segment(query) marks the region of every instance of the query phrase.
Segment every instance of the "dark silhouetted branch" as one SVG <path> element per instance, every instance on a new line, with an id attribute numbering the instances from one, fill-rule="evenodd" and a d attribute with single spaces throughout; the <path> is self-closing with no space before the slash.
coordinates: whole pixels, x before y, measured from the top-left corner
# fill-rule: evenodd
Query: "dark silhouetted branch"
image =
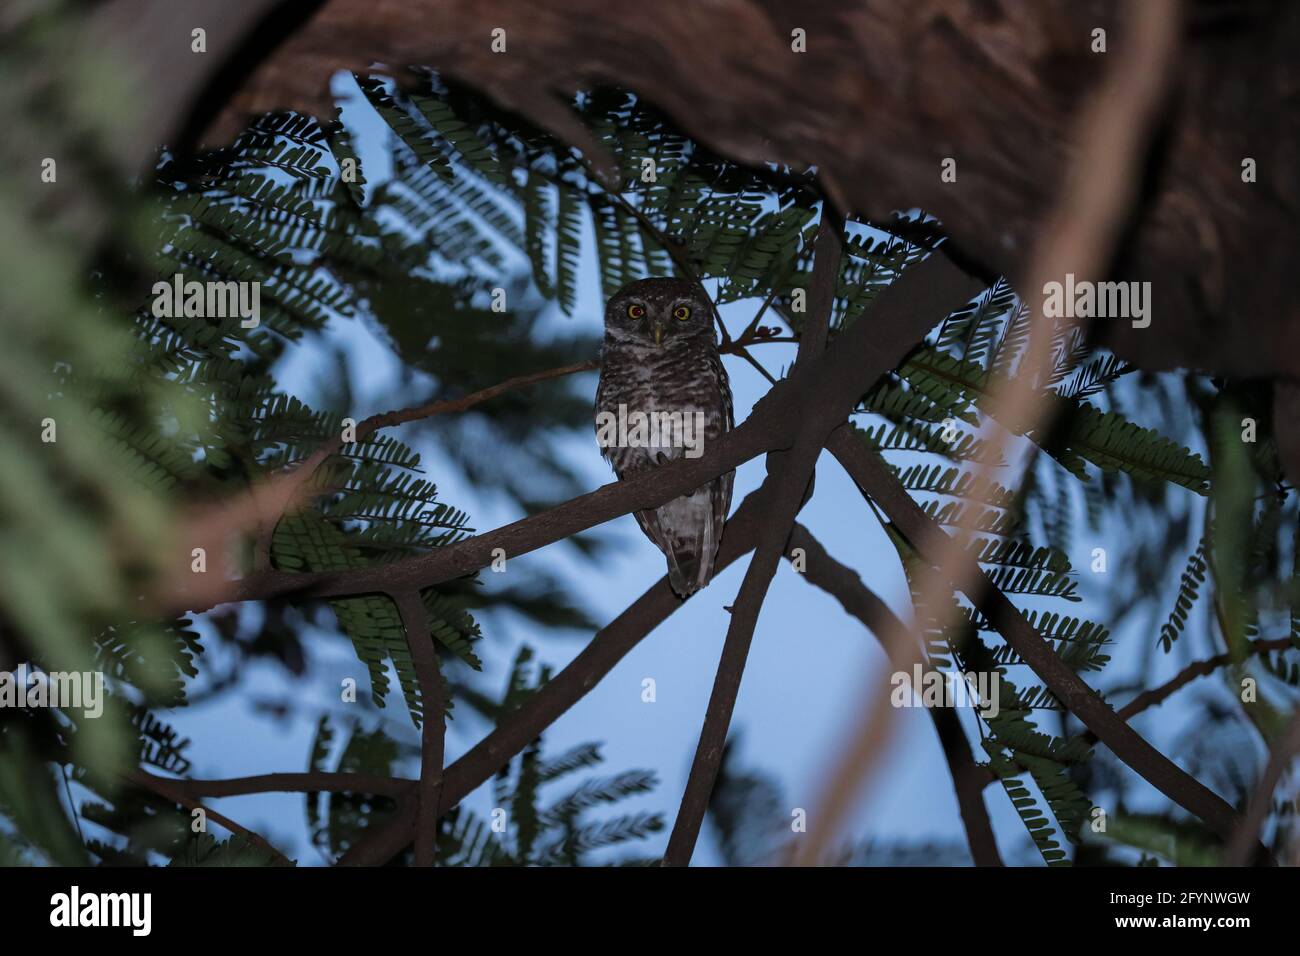
<path id="1" fill-rule="evenodd" d="M 287 857 L 259 834 L 239 824 L 215 810 L 203 806 L 191 795 L 173 781 L 137 770 L 128 772 L 124 775 L 127 780 L 166 799 L 192 811 L 201 810 L 206 818 L 214 821 L 232 833 L 243 836 L 270 853 L 285 865 L 294 865 Z"/>
<path id="2" fill-rule="evenodd" d="M 1243 866 L 1250 862 L 1252 854 L 1258 855 L 1260 830 L 1268 815 L 1273 793 L 1282 776 L 1300 751 L 1300 708 L 1294 714 L 1272 749 L 1263 776 L 1249 802 L 1246 813 L 1236 831 L 1232 835 L 1225 850 L 1224 863 L 1229 866 Z M 1270 862 L 1266 853 L 1264 862 Z"/>
<path id="3" fill-rule="evenodd" d="M 416 785 L 417 781 L 401 778 L 348 773 L 303 772 L 299 773 L 276 773 L 224 779 L 168 779 L 138 771 L 142 778 L 158 781 L 173 787 L 191 797 L 210 797 L 215 798 L 275 792 L 317 792 L 375 794 L 397 797 L 405 796 Z"/>
<path id="4" fill-rule="evenodd" d="M 1160 704 L 1171 695 L 1198 677 L 1208 675 L 1219 668 L 1234 663 L 1233 656 L 1227 652 L 1189 664 L 1163 685 L 1140 693 L 1116 712 L 1122 719 L 1128 720 L 1149 708 Z M 1248 641 L 1245 648 L 1249 654 L 1262 654 L 1294 648 L 1290 638 Z M 1095 736 L 1089 731 L 1087 736 L 1095 742 Z"/>
<path id="5" fill-rule="evenodd" d="M 728 630 L 688 780 L 663 860 L 663 866 L 688 866 L 720 767 L 730 723 L 757 621 L 795 516 L 802 507 L 824 439 L 824 433 L 845 417 L 852 406 L 823 409 L 819 417 L 806 419 L 789 454 L 769 454 L 767 465 L 773 491 L 761 536 L 731 611 Z M 813 361 L 824 351 L 842 255 L 839 228 L 824 214 L 815 240 L 813 273 L 810 280 L 809 313 L 790 381 L 802 384 Z"/>
<path id="6" fill-rule="evenodd" d="M 1100 696 L 1064 663 L 1022 614 L 977 566 L 967 569 L 964 577 L 975 583 L 964 588 L 972 603 L 989 619 L 1008 643 L 1064 706 L 1087 726 L 1124 762 L 1151 785 L 1227 839 L 1237 827 L 1237 816 L 1232 807 L 1145 741 Z M 848 428 L 836 432 L 827 446 L 863 491 L 888 517 L 926 561 L 933 561 L 951 539 L 909 496 L 900 483 Z"/>
<path id="7" fill-rule="evenodd" d="M 445 770 L 440 810 L 444 814 L 490 778 L 605 677 L 631 649 L 682 605 L 663 577 L 592 639 L 590 643 L 561 671 L 479 743 Z M 367 834 L 338 861 L 344 865 L 379 865 L 388 861 L 412 841 L 415 807 L 402 805 L 394 816 Z M 719 572 L 754 547 L 762 514 L 760 503 L 767 490 L 765 486 L 746 498 L 726 525 L 715 566 Z"/>
<path id="8" fill-rule="evenodd" d="M 442 786 L 446 727 L 443 682 L 431 633 L 427 613 L 418 591 L 403 591 L 391 596 L 399 611 L 421 694 L 422 714 L 421 769 L 418 791 L 415 833 L 415 865 L 432 866 L 435 860 L 440 795 Z"/>
<path id="9" fill-rule="evenodd" d="M 924 708 L 933 720 L 952 779 L 969 849 L 976 866 L 999 866 L 1003 865 L 983 798 L 984 769 L 973 758 L 968 741 L 955 711 L 947 707 Z M 892 628 L 895 633 L 906 631 L 906 626 L 880 597 L 867 587 L 857 572 L 833 558 L 803 525 L 796 523 L 789 539 L 790 552 L 801 548 L 804 562 L 803 576 L 806 581 L 834 597 L 848 613 L 858 620 L 884 644 L 883 637 Z"/>

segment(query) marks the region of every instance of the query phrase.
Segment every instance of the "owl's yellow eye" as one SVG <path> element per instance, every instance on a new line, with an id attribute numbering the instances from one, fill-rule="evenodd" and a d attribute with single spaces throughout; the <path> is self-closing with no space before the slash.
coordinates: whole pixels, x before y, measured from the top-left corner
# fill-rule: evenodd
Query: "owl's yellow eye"
<path id="1" fill-rule="evenodd" d="M 689 307 L 683 305 L 677 307 L 673 313 L 675 318 L 682 321 L 689 319 L 691 312 Z"/>
<path id="2" fill-rule="evenodd" d="M 628 307 L 627 312 L 628 316 L 634 319 L 641 319 L 645 314 L 645 308 L 642 306 L 637 304 L 633 304 Z"/>

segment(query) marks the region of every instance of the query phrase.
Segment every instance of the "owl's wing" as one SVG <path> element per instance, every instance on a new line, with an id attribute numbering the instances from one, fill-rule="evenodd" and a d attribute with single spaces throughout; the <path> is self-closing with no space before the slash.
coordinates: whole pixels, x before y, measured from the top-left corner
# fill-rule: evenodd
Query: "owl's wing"
<path id="1" fill-rule="evenodd" d="M 652 511 L 636 512 L 636 518 L 643 530 L 667 558 L 670 584 L 679 595 L 686 597 L 708 584 L 712 577 L 714 562 L 722 528 L 716 517 L 720 478 L 702 487 L 693 494 L 674 499 Z"/>
<path id="2" fill-rule="evenodd" d="M 714 526 L 717 530 L 715 544 L 720 543 L 722 531 L 729 513 L 732 497 L 735 471 L 726 473 L 710 484 L 709 491 Z"/>
<path id="3" fill-rule="evenodd" d="M 709 492 L 711 498 L 713 518 L 717 536 L 715 547 L 719 540 L 730 510 L 732 498 L 735 472 L 731 471 L 722 475 L 712 483 Z M 732 394 L 729 385 L 729 379 L 720 356 L 714 348 L 710 353 L 710 367 L 717 380 L 722 414 L 720 422 L 722 432 L 729 432 L 734 426 L 734 415 Z"/>
<path id="4" fill-rule="evenodd" d="M 651 511 L 637 511 L 632 513 L 642 531 L 662 552 L 667 553 L 666 540 L 655 512 Z"/>

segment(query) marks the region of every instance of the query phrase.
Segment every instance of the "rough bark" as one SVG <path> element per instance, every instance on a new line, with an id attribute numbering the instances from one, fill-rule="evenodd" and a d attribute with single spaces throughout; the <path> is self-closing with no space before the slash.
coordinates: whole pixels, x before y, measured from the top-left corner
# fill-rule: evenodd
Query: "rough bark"
<path id="1" fill-rule="evenodd" d="M 900 208 L 920 207 L 937 216 L 965 258 L 995 274 L 1018 275 L 1076 144 L 1070 141 L 1071 120 L 1104 75 L 1109 55 L 1091 53 L 1092 30 L 1105 29 L 1111 54 L 1125 43 L 1124 5 L 1115 0 L 1026 3 L 1009 0 L 844 0 L 789 4 L 773 0 L 735 0 L 669 5 L 580 0 L 332 0 L 271 55 L 249 66 L 247 79 L 209 128 L 210 139 L 227 140 L 253 113 L 289 107 L 332 116 L 327 80 L 334 70 L 427 64 L 468 82 L 564 136 L 574 132 L 559 99 L 598 82 L 626 86 L 666 109 L 694 136 L 736 159 L 817 166 L 827 190 L 850 212 L 879 219 Z M 1291 55 L 1300 37 L 1300 5 L 1272 0 L 1229 4 L 1206 1 L 1186 4 L 1186 44 L 1168 117 L 1139 210 L 1111 272 L 1115 279 L 1152 282 L 1154 318 L 1146 330 L 1119 319 L 1099 323 L 1098 334 L 1123 356 L 1146 368 L 1193 367 L 1236 376 L 1296 376 L 1300 371 L 1300 307 L 1288 291 L 1300 201 L 1300 120 L 1288 101 L 1300 83 L 1300 61 Z M 941 182 L 940 161 L 957 159 L 957 182 Z M 507 53 L 491 52 L 491 30 L 506 29 Z M 807 53 L 792 52 L 791 32 L 806 30 Z M 1242 161 L 1257 162 L 1258 182 L 1242 182 Z"/>

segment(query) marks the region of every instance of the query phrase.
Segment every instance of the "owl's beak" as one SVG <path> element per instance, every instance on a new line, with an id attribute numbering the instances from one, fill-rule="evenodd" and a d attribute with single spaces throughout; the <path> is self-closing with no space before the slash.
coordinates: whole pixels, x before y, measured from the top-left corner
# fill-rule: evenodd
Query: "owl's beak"
<path id="1" fill-rule="evenodd" d="M 661 345 L 664 329 L 662 325 L 656 325 L 654 329 L 655 343 L 657 347 Z"/>

